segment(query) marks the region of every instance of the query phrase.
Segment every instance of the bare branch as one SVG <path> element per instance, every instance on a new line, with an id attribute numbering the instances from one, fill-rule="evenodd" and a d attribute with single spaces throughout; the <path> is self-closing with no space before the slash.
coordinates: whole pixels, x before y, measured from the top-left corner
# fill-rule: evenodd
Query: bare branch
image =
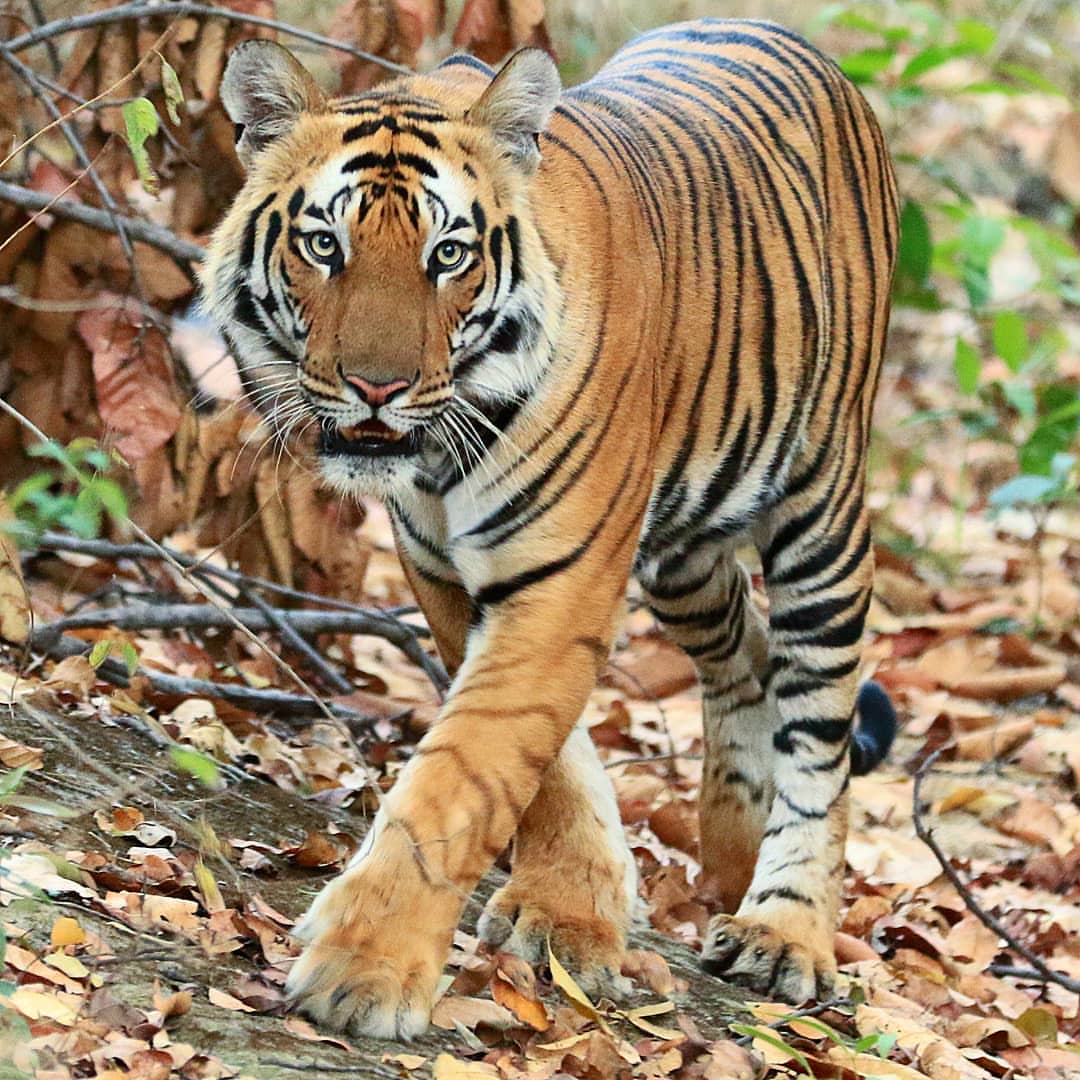
<path id="1" fill-rule="evenodd" d="M 168 254 L 183 263 L 199 263 L 204 256 L 204 250 L 198 245 L 182 239 L 167 229 L 143 220 L 109 212 L 68 200 L 53 203 L 51 197 L 0 179 L 0 200 L 34 213 L 43 211 L 108 232 L 117 232 L 117 222 L 126 231 L 131 239 L 148 244 Z"/>
<path id="2" fill-rule="evenodd" d="M 265 689 L 178 676 L 140 666 L 135 674 L 145 679 L 159 693 L 186 698 L 196 697 L 220 700 L 257 712 L 282 711 L 292 716 L 325 716 L 329 713 L 335 721 L 343 722 L 352 731 L 370 732 L 376 721 L 344 705 L 281 690 Z M 57 658 L 86 654 L 88 643 L 80 639 L 65 635 L 40 639 L 35 633 L 30 646 Z M 98 674 L 107 681 L 121 687 L 128 687 L 131 681 L 125 665 L 109 657 L 97 669 Z"/>
<path id="3" fill-rule="evenodd" d="M 200 560 L 164 546 L 160 549 L 174 562 L 192 574 L 221 579 L 246 590 L 254 588 L 294 599 L 315 603 L 343 612 L 356 614 L 367 620 L 371 628 L 363 632 L 382 637 L 400 649 L 403 654 L 425 672 L 440 694 L 448 687 L 449 681 L 440 662 L 427 654 L 418 640 L 424 631 L 400 620 L 393 614 L 306 592 Z M 39 545 L 46 549 L 84 554 L 104 559 L 162 559 L 161 553 L 149 545 L 136 543 L 120 544 L 105 540 L 89 540 L 49 531 L 40 536 Z"/>
<path id="4" fill-rule="evenodd" d="M 276 20 L 186 0 L 161 0 L 155 2 L 135 1 L 106 9 L 55 20 L 11 39 L 6 43 L 9 49 L 16 52 L 62 35 L 95 26 L 150 17 L 174 17 L 186 15 L 197 15 L 263 27 L 373 63 L 400 74 L 413 75 L 411 69 L 341 42 Z"/>
<path id="5" fill-rule="evenodd" d="M 1016 939 L 999 920 L 984 910 L 975 899 L 968 885 L 964 882 L 923 821 L 921 809 L 921 786 L 924 779 L 940 756 L 948 747 L 942 747 L 930 755 L 920 766 L 914 775 L 913 800 L 913 820 L 917 836 L 930 848 L 947 878 L 956 890 L 967 908 L 982 923 L 1006 942 L 1007 946 L 1029 962 L 1040 980 L 1060 985 L 1072 993 L 1080 993 L 1080 981 L 1060 972 L 1054 971 L 1035 953 Z"/>
<path id="6" fill-rule="evenodd" d="M 309 634 L 335 633 L 368 634 L 384 637 L 398 629 L 394 621 L 363 613 L 339 611 L 320 611 L 275 609 L 273 619 L 258 608 L 235 608 L 223 610 L 207 604 L 191 603 L 164 603 L 160 604 L 129 604 L 119 607 L 81 612 L 39 627 L 34 633 L 34 642 L 39 646 L 59 635 L 74 630 L 108 627 L 131 631 L 183 629 L 198 630 L 235 628 L 234 618 L 256 633 L 274 632 L 278 617 L 298 633 Z"/>

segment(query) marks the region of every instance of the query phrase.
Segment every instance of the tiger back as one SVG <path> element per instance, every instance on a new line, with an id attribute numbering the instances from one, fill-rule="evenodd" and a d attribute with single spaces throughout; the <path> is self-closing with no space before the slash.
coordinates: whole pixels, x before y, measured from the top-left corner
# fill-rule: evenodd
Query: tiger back
<path id="1" fill-rule="evenodd" d="M 463 901 L 503 848 L 513 840 L 513 875 L 488 903 L 478 929 L 483 939 L 539 962 L 550 946 L 589 991 L 617 996 L 631 992 L 619 969 L 637 899 L 635 868 L 609 781 L 579 717 L 614 638 L 628 579 L 635 573 L 661 626 L 693 659 L 701 680 L 706 754 L 700 800 L 702 888 L 716 906 L 702 957 L 706 967 L 753 990 L 796 1002 L 829 992 L 835 971 L 832 945 L 843 866 L 849 768 L 868 770 L 887 750 L 895 719 L 875 684 L 858 689 L 859 649 L 873 571 L 863 478 L 897 242 L 896 189 L 880 131 L 867 104 L 834 65 L 800 37 L 772 24 L 702 19 L 649 33 L 625 48 L 589 82 L 562 94 L 552 61 L 538 49 L 519 52 L 497 74 L 467 56 L 350 99 L 327 100 L 288 52 L 267 42 L 244 45 L 231 57 L 221 94 L 237 126 L 249 180 L 215 235 L 202 279 L 208 303 L 239 361 L 250 396 L 283 437 L 305 437 L 325 481 L 349 496 L 374 495 L 388 503 L 403 564 L 454 681 L 445 705 L 382 806 L 353 864 L 318 896 L 298 930 L 308 944 L 288 976 L 291 999 L 320 1022 L 361 1033 L 407 1037 L 423 1030 Z M 759 551 L 770 611 L 760 613 L 734 550 L 749 542 Z"/>

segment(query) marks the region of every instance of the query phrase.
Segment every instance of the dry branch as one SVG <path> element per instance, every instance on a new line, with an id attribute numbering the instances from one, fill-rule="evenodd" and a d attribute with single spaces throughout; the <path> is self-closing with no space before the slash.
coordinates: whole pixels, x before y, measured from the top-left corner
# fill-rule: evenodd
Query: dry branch
<path id="1" fill-rule="evenodd" d="M 172 675 L 139 666 L 135 676 L 144 678 L 157 693 L 186 698 L 209 698 L 224 701 L 256 712 L 283 711 L 293 716 L 325 716 L 328 711 L 334 719 L 344 722 L 353 733 L 371 731 L 376 721 L 347 706 L 285 691 L 259 688 Z M 87 653 L 87 642 L 67 635 L 51 635 L 40 640 L 35 634 L 30 646 L 59 659 Z M 129 687 L 131 679 L 125 665 L 109 657 L 98 666 L 97 671 L 102 678 L 119 687 Z"/>
<path id="2" fill-rule="evenodd" d="M 1072 993 L 1080 994 L 1080 981 L 1050 968 L 1037 954 L 1017 940 L 1003 925 L 1000 921 L 983 909 L 975 899 L 970 888 L 962 879 L 923 821 L 921 809 L 921 786 L 924 779 L 940 756 L 948 747 L 942 747 L 927 757 L 915 773 L 913 789 L 913 818 L 916 834 L 931 850 L 947 878 L 956 890 L 967 908 L 980 922 L 1006 942 L 1008 947 L 1028 961 L 1034 970 L 1030 972 L 1025 971 L 1023 977 L 1035 977 L 1040 981 L 1054 983 L 1063 987 Z"/>
<path id="3" fill-rule="evenodd" d="M 102 10 L 54 20 L 7 41 L 7 48 L 15 52 L 69 33 L 96 26 L 151 17 L 175 17 L 187 15 L 198 15 L 262 27 L 373 63 L 400 74 L 414 74 L 410 69 L 345 43 L 272 19 L 187 0 L 159 0 L 155 2 L 136 1 Z"/>
<path id="4" fill-rule="evenodd" d="M 163 251 L 182 262 L 195 263 L 202 261 L 204 253 L 200 246 L 180 238 L 167 229 L 143 220 L 109 212 L 69 200 L 53 201 L 52 197 L 0 179 L 0 200 L 34 213 L 45 212 L 108 232 L 117 232 L 117 222 L 121 225 L 131 239 L 148 244 Z"/>
<path id="5" fill-rule="evenodd" d="M 191 557 L 166 547 L 158 551 L 149 545 L 136 543 L 120 544 L 104 540 L 88 540 L 49 531 L 43 534 L 39 542 L 41 548 L 89 555 L 104 559 L 162 559 L 162 551 L 174 562 L 189 572 L 204 578 L 218 578 L 244 590 L 257 589 L 299 600 L 318 603 L 335 611 L 358 616 L 357 626 L 363 625 L 365 629 L 345 630 L 339 632 L 365 633 L 381 637 L 393 644 L 409 659 L 424 671 L 440 694 L 448 687 L 449 681 L 440 662 L 426 653 L 419 641 L 421 631 L 388 613 L 294 589 L 277 583 L 250 576 Z M 292 626 L 301 632 L 335 632 L 330 630 L 303 631 L 293 622 Z"/>

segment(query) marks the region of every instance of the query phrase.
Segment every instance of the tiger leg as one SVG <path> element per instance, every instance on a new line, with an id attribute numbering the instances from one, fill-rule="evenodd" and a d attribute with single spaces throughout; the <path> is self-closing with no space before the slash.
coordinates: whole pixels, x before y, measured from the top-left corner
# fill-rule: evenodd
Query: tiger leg
<path id="1" fill-rule="evenodd" d="M 723 911 L 734 912 L 750 884 L 772 798 L 772 739 L 776 724 L 763 688 L 768 668 L 767 640 L 764 619 L 751 600 L 747 574 L 730 552 L 711 548 L 690 560 L 661 560 L 639 571 L 651 606 L 668 636 L 694 659 L 702 689 L 705 755 L 699 806 L 703 892 L 716 900 Z"/>
<path id="2" fill-rule="evenodd" d="M 638 902 L 636 865 L 625 835 L 612 786 L 586 728 L 579 723 L 544 776 L 538 792 L 519 823 L 515 839 L 511 881 L 492 896 L 477 926 L 481 938 L 535 963 L 546 960 L 549 939 L 552 950 L 589 995 L 623 998 L 631 988 L 620 972 L 628 929 Z"/>
<path id="3" fill-rule="evenodd" d="M 441 714 L 383 802 L 362 847 L 348 868 L 323 890 L 297 929 L 308 945 L 289 973 L 286 988 L 290 1002 L 320 1022 L 358 1034 L 408 1038 L 426 1029 L 440 973 L 466 900 L 479 880 L 508 843 L 578 719 L 609 649 L 628 574 L 640 517 L 629 523 L 612 515 L 594 541 L 571 565 L 536 581 L 481 589 L 482 616 L 470 630 L 464 658 Z"/>
<path id="4" fill-rule="evenodd" d="M 798 498 L 771 514 L 765 526 L 762 555 L 770 604 L 769 631 L 772 673 L 768 695 L 776 704 L 779 722 L 772 739 L 775 793 L 750 887 L 735 914 L 714 916 L 702 954 L 705 968 L 757 991 L 795 1003 L 830 994 L 836 971 L 833 943 L 843 872 L 848 810 L 849 745 L 863 626 L 871 588 L 872 566 L 867 519 L 862 501 L 861 461 L 851 460 L 827 471 Z"/>

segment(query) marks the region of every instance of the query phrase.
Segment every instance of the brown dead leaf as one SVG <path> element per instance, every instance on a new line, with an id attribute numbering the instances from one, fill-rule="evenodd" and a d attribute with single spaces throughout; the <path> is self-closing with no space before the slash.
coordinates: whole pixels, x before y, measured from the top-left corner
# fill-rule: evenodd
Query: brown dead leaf
<path id="1" fill-rule="evenodd" d="M 56 664 L 43 685 L 56 694 L 70 694 L 78 700 L 85 700 L 96 681 L 96 673 L 85 656 L 78 655 L 68 657 Z"/>
<path id="2" fill-rule="evenodd" d="M 440 1053 L 433 1064 L 433 1080 L 484 1080 L 489 1077 L 498 1080 L 502 1074 L 496 1066 L 483 1062 L 469 1062 L 456 1059 L 447 1053 Z"/>
<path id="3" fill-rule="evenodd" d="M 528 997 L 517 989 L 514 984 L 502 977 L 500 972 L 497 972 L 491 983 L 491 990 L 494 1001 L 509 1011 L 521 1021 L 538 1032 L 546 1031 L 550 1026 L 550 1019 L 542 1002 Z"/>
<path id="4" fill-rule="evenodd" d="M 208 998 L 211 1004 L 230 1011 L 255 1012 L 253 1008 L 227 992 L 211 987 L 208 991 Z"/>
<path id="5" fill-rule="evenodd" d="M 495 1002 L 484 999 L 446 995 L 437 1002 L 432 1012 L 431 1022 L 436 1026 L 450 1031 L 457 1030 L 458 1024 L 472 1031 L 481 1024 L 500 1030 L 507 1030 L 519 1025 L 517 1019 L 511 1011 Z"/>
<path id="6" fill-rule="evenodd" d="M 551 52 L 551 43 L 544 21 L 544 0 L 466 0 L 460 19 L 453 35 L 453 44 L 470 52 L 489 63 L 497 63 L 513 49 L 527 45 L 537 46 Z"/>
<path id="7" fill-rule="evenodd" d="M 0 764 L 9 769 L 23 767 L 30 771 L 40 770 L 43 766 L 43 751 L 38 748 L 29 747 L 0 735 Z M 2 599 L 0 599 L 0 606 L 2 606 Z"/>
<path id="8" fill-rule="evenodd" d="M 98 409 L 106 425 L 120 435 L 115 448 L 130 462 L 141 461 L 163 446 L 178 430 L 182 415 L 182 398 L 170 362 L 167 341 L 156 328 L 136 325 L 115 310 L 96 308 L 84 312 L 78 319 L 79 333 L 91 351 Z"/>
<path id="9" fill-rule="evenodd" d="M 951 689 L 959 695 L 973 699 L 1006 702 L 1034 694 L 1051 692 L 1065 680 L 1066 672 L 1063 666 L 1050 664 L 1036 667 L 1004 668 L 968 678 L 961 678 L 952 683 Z"/>
<path id="10" fill-rule="evenodd" d="M 310 1022 L 296 1015 L 291 1015 L 285 1018 L 283 1026 L 291 1034 L 304 1040 L 316 1042 L 323 1042 L 340 1047 L 350 1053 L 355 1053 L 354 1047 L 343 1039 L 319 1033 Z"/>
<path id="11" fill-rule="evenodd" d="M 16 644 L 24 644 L 28 639 L 31 620 L 29 597 L 22 576 L 18 547 L 5 527 L 14 519 L 1 493 L 0 495 L 0 637 Z"/>
<path id="12" fill-rule="evenodd" d="M 1029 717 L 1005 722 L 991 728 L 966 733 L 958 736 L 955 741 L 957 756 L 964 760 L 991 761 L 1005 756 L 1022 744 L 1035 732 L 1035 720 Z"/>

